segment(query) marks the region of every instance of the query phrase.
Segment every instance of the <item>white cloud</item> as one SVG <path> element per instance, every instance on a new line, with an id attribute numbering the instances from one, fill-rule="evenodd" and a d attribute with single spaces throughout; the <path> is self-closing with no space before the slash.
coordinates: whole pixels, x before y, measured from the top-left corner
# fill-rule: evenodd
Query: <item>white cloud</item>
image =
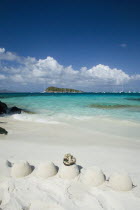
<path id="1" fill-rule="evenodd" d="M 5 48 L 0 48 L 0 54 L 1 54 L 5 52 Z"/>
<path id="2" fill-rule="evenodd" d="M 0 48 L 0 60 L 5 60 L 14 61 L 15 60 L 19 61 L 20 59 L 20 57 L 15 54 L 11 52 L 9 52 L 7 51 L 6 53 L 5 48 Z"/>
<path id="3" fill-rule="evenodd" d="M 92 79 L 91 78 L 97 81 L 98 80 L 104 82 L 111 82 L 117 85 L 119 85 L 125 83 L 130 79 L 129 75 L 124 72 L 121 70 L 119 70 L 115 68 L 111 69 L 109 66 L 105 66 L 105 65 L 100 64 L 98 65 L 97 65 L 88 70 L 86 69 L 83 71 L 82 69 L 82 74 L 84 71 L 83 77 L 85 74 L 88 78 Z"/>
<path id="4" fill-rule="evenodd" d="M 12 81 L 22 83 L 24 83 L 24 78 L 21 76 L 23 75 L 17 74 L 14 75 L 9 77 Z"/>
<path id="5" fill-rule="evenodd" d="M 6 79 L 5 75 L 0 74 L 0 80 L 2 80 Z"/>
<path id="6" fill-rule="evenodd" d="M 111 68 L 107 66 L 101 64 L 91 67 L 93 68 L 87 69 L 86 67 L 82 67 L 80 70 L 76 70 L 71 66 L 66 67 L 60 64 L 53 58 L 49 56 L 47 58 L 38 60 L 34 58 L 30 57 L 22 57 L 10 52 L 3 51 L 3 52 L 0 56 L 1 61 L 6 60 L 11 61 L 11 65 L 9 64 L 2 63 L 0 67 L 0 78 L 6 82 L 2 85 L 8 84 L 17 87 L 18 87 L 20 83 L 20 87 L 25 86 L 26 83 L 27 88 L 31 89 L 34 87 L 37 89 L 43 88 L 45 84 L 46 86 L 53 85 L 65 87 L 79 88 L 83 90 L 86 89 L 90 89 L 101 86 L 105 86 L 109 87 L 115 85 L 113 86 L 117 86 L 127 84 L 132 81 L 138 80 L 140 79 L 140 75 L 129 75 L 122 70 L 115 68 Z M 12 65 L 14 60 L 16 62 L 16 66 Z"/>
<path id="7" fill-rule="evenodd" d="M 140 74 L 134 74 L 136 75 L 132 75 L 131 78 L 133 80 L 140 80 Z"/>
<path id="8" fill-rule="evenodd" d="M 35 58 L 31 57 L 27 57 L 27 58 L 20 56 L 19 57 L 16 53 L 10 52 L 5 50 L 5 48 L 0 48 L 0 60 L 13 61 L 15 61 L 21 64 L 26 64 L 33 63 L 37 60 Z"/>

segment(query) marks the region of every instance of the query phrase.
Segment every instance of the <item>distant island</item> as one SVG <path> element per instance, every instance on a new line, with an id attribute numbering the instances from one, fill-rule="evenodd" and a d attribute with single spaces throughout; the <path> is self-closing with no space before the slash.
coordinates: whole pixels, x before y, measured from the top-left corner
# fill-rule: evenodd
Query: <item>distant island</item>
<path id="1" fill-rule="evenodd" d="M 51 93 L 83 93 L 83 91 L 73 89 L 65 88 L 61 88 L 50 86 L 52 87 L 48 87 L 44 92 Z"/>

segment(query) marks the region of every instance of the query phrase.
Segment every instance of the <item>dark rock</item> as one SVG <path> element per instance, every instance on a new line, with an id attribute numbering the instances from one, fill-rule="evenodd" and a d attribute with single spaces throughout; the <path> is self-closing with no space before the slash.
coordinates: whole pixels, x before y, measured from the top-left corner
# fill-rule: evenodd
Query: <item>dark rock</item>
<path id="1" fill-rule="evenodd" d="M 26 113 L 33 114 L 34 114 L 36 113 L 28 110 L 26 110 L 22 109 L 15 106 L 10 108 L 4 103 L 0 101 L 0 115 L 5 114 L 10 114 L 8 115 L 17 114 L 21 114 L 22 111 Z"/>
<path id="2" fill-rule="evenodd" d="M 8 109 L 7 105 L 4 103 L 0 101 L 0 114 L 6 114 Z"/>
<path id="3" fill-rule="evenodd" d="M 5 129 L 0 127 L 0 134 L 2 134 L 7 135 L 8 133 Z"/>
<path id="4" fill-rule="evenodd" d="M 19 108 L 15 106 L 11 108 L 10 108 L 8 113 L 11 114 L 21 114 L 22 109 Z"/>
<path id="5" fill-rule="evenodd" d="M 0 114 L 20 114 L 22 110 L 22 109 L 19 108 L 15 106 L 10 108 L 8 108 L 8 106 L 4 103 L 0 101 Z"/>

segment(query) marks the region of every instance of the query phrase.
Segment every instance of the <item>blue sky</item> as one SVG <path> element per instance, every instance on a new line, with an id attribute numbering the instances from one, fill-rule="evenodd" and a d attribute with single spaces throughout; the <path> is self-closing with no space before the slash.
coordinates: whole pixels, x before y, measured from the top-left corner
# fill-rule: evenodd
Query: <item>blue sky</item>
<path id="1" fill-rule="evenodd" d="M 0 6 L 1 10 L 0 15 L 0 46 L 1 50 L 0 59 L 0 88 L 15 89 L 19 88 L 20 91 L 41 91 L 43 87 L 52 85 L 57 86 L 70 86 L 81 89 L 95 91 L 107 89 L 108 90 L 120 90 L 122 87 L 128 89 L 139 90 L 140 76 L 140 12 L 140 0 L 100 0 L 96 1 L 82 0 L 48 1 L 38 0 L 34 1 L 18 0 L 0 0 Z M 80 70 L 86 66 L 86 70 Z M 11 57 L 7 54 L 11 52 Z"/>

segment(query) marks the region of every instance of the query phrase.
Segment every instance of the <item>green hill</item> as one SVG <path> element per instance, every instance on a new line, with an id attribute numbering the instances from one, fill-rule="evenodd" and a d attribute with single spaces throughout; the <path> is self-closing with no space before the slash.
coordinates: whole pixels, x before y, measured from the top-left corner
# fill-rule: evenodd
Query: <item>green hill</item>
<path id="1" fill-rule="evenodd" d="M 65 88 L 61 88 L 50 86 L 52 87 L 48 87 L 45 91 L 45 92 L 52 93 L 82 93 L 83 91 L 73 89 Z"/>

